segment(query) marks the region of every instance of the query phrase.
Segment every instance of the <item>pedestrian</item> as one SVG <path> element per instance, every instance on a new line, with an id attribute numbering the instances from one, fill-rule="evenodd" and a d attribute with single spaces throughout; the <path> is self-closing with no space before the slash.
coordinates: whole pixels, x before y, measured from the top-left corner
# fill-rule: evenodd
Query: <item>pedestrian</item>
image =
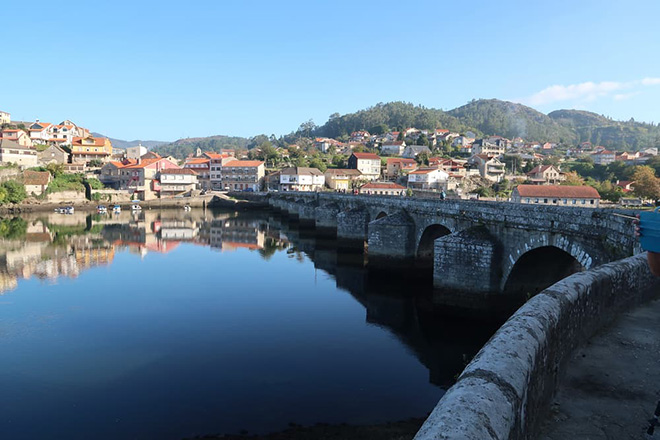
<path id="1" fill-rule="evenodd" d="M 441 200 L 445 200 L 446 196 L 446 194 L 444 190 L 442 190 L 440 196 Z"/>

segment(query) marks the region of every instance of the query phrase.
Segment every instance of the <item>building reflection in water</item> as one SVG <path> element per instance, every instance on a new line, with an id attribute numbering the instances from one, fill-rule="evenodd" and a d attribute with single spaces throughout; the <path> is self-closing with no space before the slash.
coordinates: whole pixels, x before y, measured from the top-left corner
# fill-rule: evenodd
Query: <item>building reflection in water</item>
<path id="1" fill-rule="evenodd" d="M 59 277 L 76 277 L 87 269 L 111 264 L 116 252 L 126 251 L 145 257 L 151 252 L 168 253 L 184 243 L 206 246 L 222 252 L 243 249 L 258 252 L 265 261 L 281 250 L 300 261 L 308 257 L 316 268 L 332 276 L 339 288 L 346 291 L 366 309 L 366 322 L 385 328 L 405 345 L 429 370 L 430 382 L 444 388 L 452 383 L 455 376 L 493 333 L 499 323 L 460 317 L 439 309 L 433 303 L 431 276 L 424 280 L 411 271 L 382 270 L 370 266 L 364 253 L 349 253 L 338 250 L 334 241 L 317 237 L 312 233 L 276 216 L 262 213 L 236 213 L 205 211 L 145 210 L 138 213 L 125 212 L 118 215 L 87 215 L 80 213 L 69 215 L 46 213 L 0 220 L 0 295 L 17 288 L 20 279 L 37 278 L 53 282 Z"/>

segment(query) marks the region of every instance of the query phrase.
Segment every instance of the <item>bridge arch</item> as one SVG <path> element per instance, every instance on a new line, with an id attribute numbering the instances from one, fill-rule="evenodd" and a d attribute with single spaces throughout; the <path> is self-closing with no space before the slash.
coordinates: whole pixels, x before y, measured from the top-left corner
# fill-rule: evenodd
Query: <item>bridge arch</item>
<path id="1" fill-rule="evenodd" d="M 523 253 L 515 262 L 503 279 L 504 284 L 503 293 L 517 296 L 532 296 L 564 278 L 587 268 L 570 252 L 554 245 L 546 245 L 533 248 Z"/>
<path id="2" fill-rule="evenodd" d="M 386 217 L 388 215 L 385 211 L 381 211 L 375 216 L 375 220 L 377 220 Z"/>
<path id="3" fill-rule="evenodd" d="M 451 230 L 447 227 L 443 225 L 434 223 L 427 226 L 423 231 L 417 243 L 416 258 L 429 259 L 433 257 L 434 247 L 434 241 L 438 238 L 451 234 Z"/>

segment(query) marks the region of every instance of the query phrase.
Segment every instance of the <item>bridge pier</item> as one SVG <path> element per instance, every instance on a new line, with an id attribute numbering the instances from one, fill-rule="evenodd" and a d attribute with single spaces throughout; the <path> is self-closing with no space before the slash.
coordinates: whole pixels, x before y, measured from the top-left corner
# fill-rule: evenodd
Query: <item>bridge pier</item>
<path id="1" fill-rule="evenodd" d="M 358 209 L 354 209 L 339 212 L 336 218 L 338 243 L 340 247 L 364 249 L 365 244 L 368 239 L 369 214 L 366 210 Z"/>
<path id="2" fill-rule="evenodd" d="M 435 299 L 440 303 L 475 308 L 488 307 L 489 300 L 484 302 L 485 298 L 500 294 L 501 266 L 502 255 L 500 243 L 482 225 L 436 239 L 434 245 L 433 286 L 440 291 Z M 443 295 L 442 291 L 451 292 L 451 295 Z"/>
<path id="3" fill-rule="evenodd" d="M 338 224 L 337 217 L 339 213 L 339 209 L 335 204 L 324 206 L 315 207 L 315 226 L 319 235 L 328 236 L 336 237 Z"/>
<path id="4" fill-rule="evenodd" d="M 302 202 L 296 203 L 297 207 L 298 220 L 301 227 L 311 228 L 315 226 L 315 211 L 316 207 L 314 205 Z"/>
<path id="5" fill-rule="evenodd" d="M 386 259 L 412 259 L 415 255 L 415 224 L 411 217 L 406 213 L 402 211 L 370 222 L 368 226 L 368 248 L 370 257 L 374 257 Z"/>

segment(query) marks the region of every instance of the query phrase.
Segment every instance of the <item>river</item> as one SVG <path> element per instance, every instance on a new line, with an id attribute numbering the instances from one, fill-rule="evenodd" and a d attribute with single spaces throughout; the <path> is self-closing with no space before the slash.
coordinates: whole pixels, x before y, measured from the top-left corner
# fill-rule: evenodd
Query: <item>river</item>
<path id="1" fill-rule="evenodd" d="M 426 416 L 465 365 L 493 333 L 498 323 L 451 313 L 434 305 L 430 274 L 422 270 L 371 267 L 364 253 L 339 250 L 332 239 L 322 238 L 270 212 L 240 213 L 213 211 L 146 210 L 138 214 L 104 215 L 42 213 L 0 220 L 0 439 L 177 439 L 215 433 L 263 433 L 286 428 L 291 422 L 305 426 L 320 423 L 372 424 Z"/>

